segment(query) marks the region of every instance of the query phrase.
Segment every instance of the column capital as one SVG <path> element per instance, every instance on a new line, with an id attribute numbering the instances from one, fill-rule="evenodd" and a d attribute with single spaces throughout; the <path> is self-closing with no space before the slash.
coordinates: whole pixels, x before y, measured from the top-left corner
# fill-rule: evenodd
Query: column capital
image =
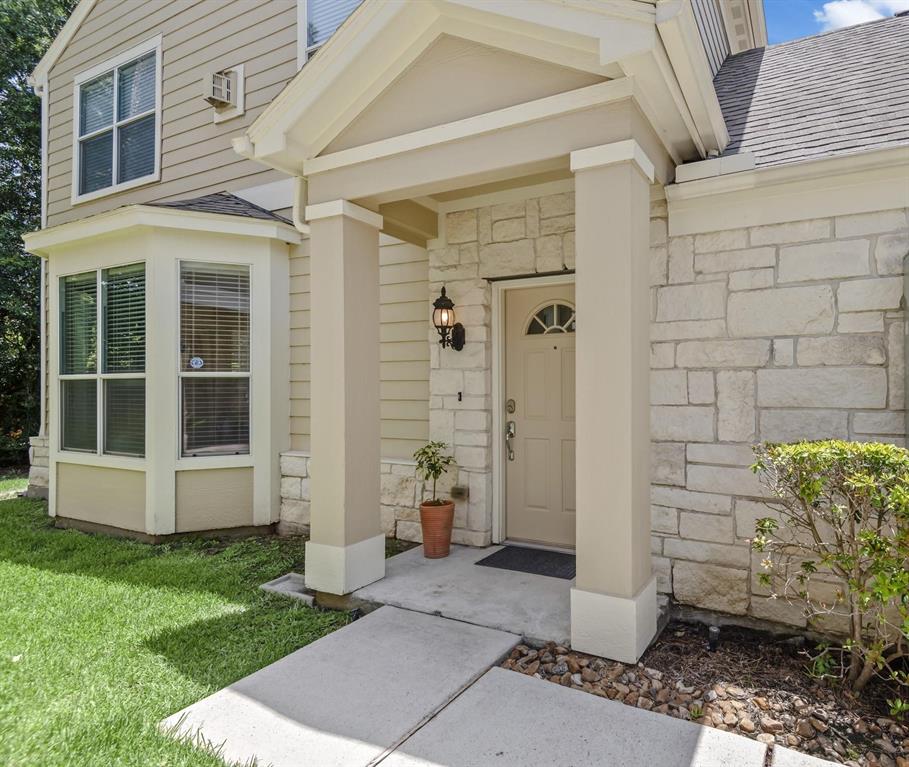
<path id="1" fill-rule="evenodd" d="M 305 217 L 307 221 L 341 216 L 353 219 L 378 229 L 382 229 L 383 221 L 383 216 L 344 199 L 339 199 L 306 206 L 305 211 Z"/>
<path id="2" fill-rule="evenodd" d="M 641 146 L 633 138 L 621 141 L 578 150 L 570 152 L 570 168 L 572 172 L 626 162 L 632 162 L 652 184 L 655 177 L 655 167 Z"/>

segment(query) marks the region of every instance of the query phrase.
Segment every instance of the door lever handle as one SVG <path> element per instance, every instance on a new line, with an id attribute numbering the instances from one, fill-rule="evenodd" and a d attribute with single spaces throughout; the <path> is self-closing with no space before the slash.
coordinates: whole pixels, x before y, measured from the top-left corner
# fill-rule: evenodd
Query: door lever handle
<path id="1" fill-rule="evenodd" d="M 516 435 L 516 426 L 514 421 L 508 421 L 506 424 L 505 433 L 505 437 L 507 456 L 508 461 L 515 461 L 515 456 L 513 446 L 513 441 Z"/>

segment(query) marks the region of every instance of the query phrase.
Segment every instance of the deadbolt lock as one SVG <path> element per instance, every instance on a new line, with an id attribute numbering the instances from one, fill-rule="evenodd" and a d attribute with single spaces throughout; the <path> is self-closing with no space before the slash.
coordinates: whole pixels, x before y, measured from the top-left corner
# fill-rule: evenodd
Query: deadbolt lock
<path id="1" fill-rule="evenodd" d="M 509 414 L 514 414 L 516 410 L 516 405 L 514 399 L 508 399 L 506 402 L 506 412 Z"/>

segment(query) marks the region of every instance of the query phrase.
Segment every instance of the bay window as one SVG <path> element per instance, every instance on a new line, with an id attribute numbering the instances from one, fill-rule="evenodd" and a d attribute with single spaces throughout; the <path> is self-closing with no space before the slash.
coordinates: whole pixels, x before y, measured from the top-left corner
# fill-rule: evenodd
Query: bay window
<path id="1" fill-rule="evenodd" d="M 73 201 L 77 202 L 158 179 L 159 165 L 160 81 L 160 53 L 158 41 L 154 40 L 125 53 L 120 57 L 76 77 L 74 100 L 76 112 L 73 168 Z"/>
<path id="2" fill-rule="evenodd" d="M 60 362 L 61 446 L 62 450 L 112 455 L 142 457 L 145 453 L 145 343 L 146 321 L 145 292 L 145 265 L 139 263 L 60 277 Z"/>
<path id="3" fill-rule="evenodd" d="M 181 410 L 181 454 L 185 457 L 219 455 L 245 455 L 250 453 L 250 274 L 248 266 L 185 261 L 180 263 L 180 360 L 179 367 Z"/>

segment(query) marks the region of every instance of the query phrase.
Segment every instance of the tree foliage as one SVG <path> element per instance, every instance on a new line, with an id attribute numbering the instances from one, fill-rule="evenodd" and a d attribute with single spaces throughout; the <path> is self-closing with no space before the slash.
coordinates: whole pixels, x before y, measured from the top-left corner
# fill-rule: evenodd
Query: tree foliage
<path id="1" fill-rule="evenodd" d="M 21 235 L 40 227 L 41 152 L 40 101 L 27 84 L 27 78 L 67 18 L 76 0 L 0 0 L 0 464 L 26 460 L 28 436 L 36 434 L 40 420 L 39 367 L 40 338 L 39 327 L 40 267 L 37 258 L 24 253 Z"/>
<path id="2" fill-rule="evenodd" d="M 909 451 L 892 445 L 831 440 L 790 444 L 767 444 L 757 448 L 755 469 L 774 496 L 773 515 L 758 520 L 752 546 L 764 555 L 761 581 L 774 590 L 774 595 L 801 604 L 815 627 L 846 637 L 840 648 L 848 662 L 841 666 L 846 684 L 860 692 L 876 674 L 909 688 L 909 678 L 905 670 L 909 652 Z M 828 645 L 817 660 L 826 669 L 834 669 Z"/>

